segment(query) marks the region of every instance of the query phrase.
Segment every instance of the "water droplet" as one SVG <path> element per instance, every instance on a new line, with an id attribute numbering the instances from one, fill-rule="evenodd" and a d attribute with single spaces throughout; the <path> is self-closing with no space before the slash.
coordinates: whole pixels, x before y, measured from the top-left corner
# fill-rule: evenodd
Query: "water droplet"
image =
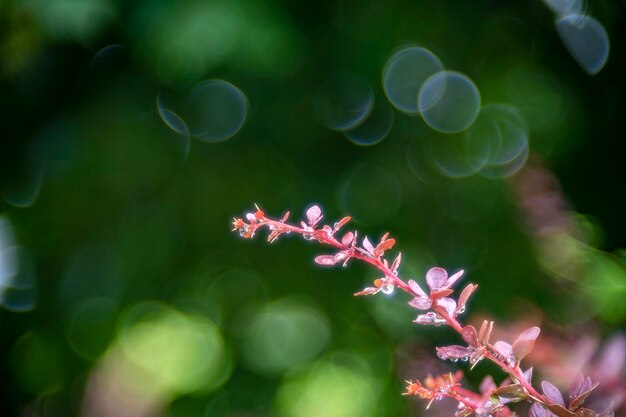
<path id="1" fill-rule="evenodd" d="M 392 284 L 385 284 L 381 287 L 381 291 L 385 294 L 391 294 L 394 292 L 395 286 Z"/>
<path id="2" fill-rule="evenodd" d="M 303 234 L 303 237 L 304 239 L 309 241 L 314 239 L 313 235 L 311 234 Z"/>
<path id="3" fill-rule="evenodd" d="M 239 232 L 240 236 L 245 237 L 248 235 L 249 231 L 249 226 L 245 225 L 243 225 L 239 230 Z"/>

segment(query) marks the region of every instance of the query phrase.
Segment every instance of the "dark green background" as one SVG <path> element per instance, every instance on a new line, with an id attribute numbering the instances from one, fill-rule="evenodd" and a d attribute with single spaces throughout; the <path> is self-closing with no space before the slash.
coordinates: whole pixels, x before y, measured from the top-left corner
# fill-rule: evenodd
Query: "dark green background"
<path id="1" fill-rule="evenodd" d="M 512 320 L 532 304 L 556 327 L 587 321 L 607 335 L 624 324 L 625 264 L 621 248 L 626 247 L 624 189 L 624 35 L 626 3 L 618 0 L 589 1 L 587 11 L 605 26 L 612 44 L 607 66 L 595 77 L 584 73 L 564 48 L 555 29 L 553 15 L 541 1 L 254 1 L 3 0 L 0 4 L 0 111 L 3 129 L 0 147 L 0 185 L 4 191 L 27 187 L 32 171 L 44 160 L 46 172 L 38 199 L 24 209 L 0 201 L 0 212 L 12 223 L 17 241 L 32 254 L 36 271 L 36 308 L 22 313 L 0 310 L 0 415 L 79 415 L 88 377 L 103 356 L 120 342 L 124 319 L 132 307 L 151 299 L 168 304 L 174 313 L 212 320 L 220 328 L 234 370 L 220 388 L 176 393 L 163 400 L 163 415 L 182 416 L 281 415 L 276 394 L 289 378 L 283 371 L 264 372 L 245 362 L 243 328 L 259 308 L 284 297 L 310 307 L 327 320 L 328 340 L 305 365 L 347 351 L 372 367 L 380 397 L 371 415 L 412 415 L 418 411 L 401 395 L 403 378 L 411 377 L 406 358 L 393 360 L 397 347 L 411 340 L 431 354 L 434 344 L 457 340 L 448 331 L 416 328 L 409 323 L 414 314 L 399 293 L 387 303 L 350 297 L 377 276 L 361 264 L 330 270 L 315 267 L 311 259 L 324 249 L 289 236 L 270 248 L 261 238 L 245 242 L 229 231 L 231 219 L 260 204 L 268 215 L 279 217 L 287 209 L 297 221 L 312 202 L 321 205 L 328 221 L 354 213 L 359 230 L 375 238 L 390 230 L 404 256 L 403 275 L 418 277 L 435 264 L 455 271 L 465 267 L 469 280 L 481 285 L 469 311 Z M 537 248 L 507 180 L 434 178 L 428 185 L 410 173 L 406 150 L 412 142 L 439 137 L 420 120 L 396 112 L 393 130 L 381 144 L 361 148 L 318 123 L 310 101 L 319 84 L 339 70 L 357 71 L 371 83 L 379 98 L 381 70 L 395 47 L 415 42 L 435 52 L 447 67 L 466 73 L 478 85 L 483 103 L 508 102 L 525 107 L 530 127 L 530 148 L 559 179 L 565 197 L 593 231 L 585 278 L 599 287 L 563 281 L 539 267 Z M 188 157 L 184 159 L 176 136 L 156 115 L 155 98 L 159 91 L 183 94 L 203 79 L 225 79 L 240 88 L 249 99 L 248 117 L 241 131 L 228 141 L 212 144 L 193 141 Z M 78 305 L 95 297 L 105 298 L 107 304 L 76 331 L 71 324 Z M 102 47 L 120 45 L 102 59 L 91 61 Z M 609 257 L 611 267 L 592 268 L 596 259 Z M 595 274 L 611 274 L 610 289 Z M 341 193 L 349 181 L 357 181 L 346 198 Z M 72 336 L 86 343 L 82 352 L 77 352 Z M 517 77 L 540 80 L 534 84 L 516 83 Z"/>

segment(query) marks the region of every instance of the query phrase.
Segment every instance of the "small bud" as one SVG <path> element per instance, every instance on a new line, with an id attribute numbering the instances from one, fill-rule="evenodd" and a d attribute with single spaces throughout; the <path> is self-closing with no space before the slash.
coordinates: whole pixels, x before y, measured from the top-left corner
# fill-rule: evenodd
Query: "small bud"
<path id="1" fill-rule="evenodd" d="M 265 216 L 264 212 L 255 204 L 256 209 L 257 209 L 255 213 L 254 214 L 256 219 L 258 220 L 262 220 Z"/>

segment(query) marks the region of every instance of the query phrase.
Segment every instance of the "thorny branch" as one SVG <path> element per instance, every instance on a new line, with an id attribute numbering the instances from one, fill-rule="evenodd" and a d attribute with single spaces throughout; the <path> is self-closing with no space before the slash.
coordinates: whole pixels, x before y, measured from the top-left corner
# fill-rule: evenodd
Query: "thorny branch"
<path id="1" fill-rule="evenodd" d="M 297 234 L 333 248 L 335 253 L 316 256 L 315 262 L 323 266 L 346 265 L 353 259 L 369 263 L 384 275 L 374 281 L 373 286 L 367 287 L 354 295 L 373 295 L 379 292 L 389 294 L 398 288 L 412 296 L 409 306 L 426 312 L 418 315 L 414 322 L 422 325 L 449 326 L 457 332 L 466 344 L 437 347 L 437 354 L 442 360 L 467 361 L 471 364 L 471 369 L 486 358 L 501 368 L 509 377 L 498 387 L 491 380 L 481 383 L 481 393 L 475 393 L 461 387 L 462 372 L 426 378 L 423 382 L 408 380 L 405 395 L 413 395 L 429 400 L 428 407 L 434 401 L 447 397 L 457 400 L 459 408 L 455 417 L 464 417 L 469 415 L 503 417 L 514 415 L 507 404 L 524 400 L 532 403 L 530 417 L 613 417 L 613 411 L 609 409 L 599 413 L 581 406 L 596 385 L 579 373 L 570 386 L 567 405 L 558 389 L 546 380 L 542 382 L 542 394 L 531 385 L 532 367 L 523 371 L 520 365 L 523 358 L 530 353 L 540 332 L 539 327 L 532 327 L 521 333 L 512 344 L 502 341 L 491 342 L 490 337 L 494 325 L 493 321 L 484 321 L 480 329 L 459 323 L 458 316 L 464 312 L 468 301 L 478 285 L 468 284 L 456 299 L 449 297 L 455 293 L 452 287 L 463 275 L 463 269 L 450 276 L 445 269 L 436 267 L 429 270 L 425 277 L 428 293 L 414 280 L 403 281 L 397 272 L 402 259 L 400 252 L 391 263 L 383 255 L 395 245 L 395 240 L 385 233 L 376 245 L 366 237 L 359 241 L 357 230 L 345 232 L 339 239 L 340 230 L 350 221 L 350 217 L 345 217 L 334 224 L 318 227 L 323 216 L 319 206 L 311 206 L 306 213 L 306 221 L 301 221 L 299 226 L 287 223 L 289 211 L 279 220 L 269 219 L 257 205 L 256 210 L 245 215 L 245 219 L 235 218 L 232 224 L 243 238 L 252 238 L 260 228 L 267 228 L 269 232 L 267 239 L 270 244 L 285 234 Z"/>

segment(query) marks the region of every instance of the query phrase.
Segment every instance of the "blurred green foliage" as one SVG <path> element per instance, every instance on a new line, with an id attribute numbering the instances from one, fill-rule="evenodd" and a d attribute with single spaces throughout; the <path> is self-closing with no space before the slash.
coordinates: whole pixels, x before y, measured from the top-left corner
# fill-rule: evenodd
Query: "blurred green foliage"
<path id="1" fill-rule="evenodd" d="M 420 278 L 431 265 L 467 270 L 468 279 L 481 285 L 469 311 L 512 320 L 529 302 L 557 326 L 592 321 L 609 333 L 625 322 L 626 259 L 613 251 L 626 246 L 623 149 L 624 51 L 625 3 L 608 0 L 589 1 L 587 11 L 605 26 L 612 43 L 608 64 L 593 78 L 580 69 L 559 40 L 551 11 L 541 2 L 340 0 L 323 2 L 232 0 L 1 0 L 0 5 L 0 109 L 3 131 L 0 147 L 0 296 L 1 415 L 167 416 L 324 416 L 415 415 L 414 404 L 399 396 L 404 378 L 412 377 L 410 364 L 399 361 L 419 346 L 432 357 L 433 345 L 455 339 L 447 330 L 415 328 L 411 311 L 400 293 L 393 298 L 354 299 L 350 295 L 377 276 L 360 264 L 331 270 L 313 267 L 311 259 L 321 248 L 285 237 L 272 248 L 260 241 L 242 241 L 229 231 L 229 221 L 258 203 L 274 217 L 289 209 L 298 220 L 309 203 L 321 204 L 328 222 L 350 213 L 361 232 L 376 237 L 390 230 L 405 258 L 401 274 Z M 436 52 L 447 67 L 466 73 L 479 88 L 482 104 L 505 103 L 519 107 L 528 123 L 531 153 L 554 172 L 573 210 L 587 215 L 586 240 L 578 236 L 539 242 L 527 226 L 523 206 L 515 197 L 514 181 L 480 177 L 448 178 L 423 159 L 423 150 L 455 137 L 431 131 L 421 119 L 396 112 L 390 134 L 376 146 L 358 146 L 316 120 L 315 98 L 323 84 L 342 70 L 359 74 L 371 85 L 376 100 L 382 100 L 381 71 L 394 49 L 411 42 Z M 246 95 L 247 117 L 241 130 L 221 143 L 204 143 L 189 137 L 177 120 L 166 126 L 155 103 L 158 94 L 166 95 L 171 105 L 184 107 L 184 97 L 196 85 L 206 79 L 223 79 Z M 580 259 L 580 279 L 568 279 L 558 259 Z"/>

